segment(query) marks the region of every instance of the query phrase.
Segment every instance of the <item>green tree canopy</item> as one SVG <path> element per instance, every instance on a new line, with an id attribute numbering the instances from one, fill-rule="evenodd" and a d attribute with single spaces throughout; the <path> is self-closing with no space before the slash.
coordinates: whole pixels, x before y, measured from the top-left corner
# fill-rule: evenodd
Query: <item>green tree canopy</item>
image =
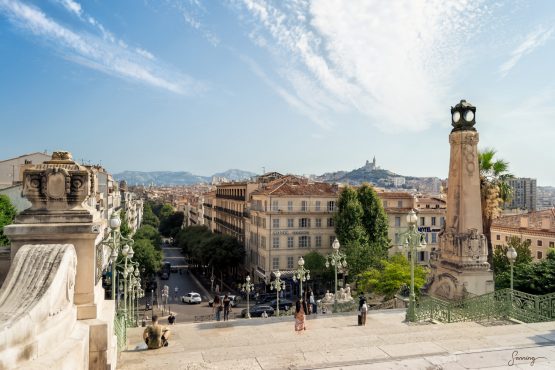
<path id="1" fill-rule="evenodd" d="M 530 248 L 530 241 L 526 240 L 522 241 L 517 237 L 513 236 L 510 237 L 507 245 L 500 246 L 496 247 L 494 252 L 493 259 L 493 271 L 496 276 L 504 272 L 508 272 L 510 269 L 510 264 L 506 255 L 509 247 L 513 247 L 517 253 L 517 257 L 513 265 L 528 264 L 532 262 L 532 256 Z"/>
<path id="2" fill-rule="evenodd" d="M 357 286 L 360 290 L 373 292 L 385 296 L 385 299 L 391 299 L 404 286 L 410 286 L 411 279 L 410 270 L 410 263 L 404 255 L 396 254 L 388 259 L 382 260 L 380 268 L 373 268 L 360 274 Z M 427 271 L 422 266 L 417 265 L 414 272 L 415 290 L 417 296 L 421 288 L 426 282 Z"/>
<path id="3" fill-rule="evenodd" d="M 174 211 L 173 207 L 169 204 L 166 203 L 162 205 L 158 214 L 157 215 L 161 222 L 165 220 L 171 216 L 174 212 Z"/>
<path id="4" fill-rule="evenodd" d="M 196 258 L 200 256 L 196 251 L 199 247 L 201 243 L 205 240 L 209 238 L 213 235 L 211 231 L 206 226 L 198 225 L 194 225 L 183 229 L 178 232 L 175 238 L 176 245 L 182 249 L 182 253 L 192 258 Z"/>
<path id="5" fill-rule="evenodd" d="M 152 274 L 160 270 L 161 265 L 163 257 L 161 251 L 156 249 L 152 243 L 149 239 L 136 239 L 133 246 L 134 254 L 133 260 L 139 263 L 140 267 L 145 269 L 146 274 Z"/>
<path id="6" fill-rule="evenodd" d="M 367 184 L 363 184 L 357 191 L 358 198 L 363 209 L 362 224 L 367 234 L 370 245 L 372 259 L 374 265 L 378 265 L 379 261 L 387 257 L 387 253 L 390 241 L 388 235 L 388 218 L 382 205 L 382 203 L 373 187 Z"/>
<path id="7" fill-rule="evenodd" d="M 183 212 L 173 212 L 170 216 L 161 219 L 160 225 L 159 229 L 161 234 L 166 237 L 171 237 L 175 238 L 178 233 L 183 225 L 184 219 L 185 216 Z"/>
<path id="8" fill-rule="evenodd" d="M 332 281 L 334 278 L 334 272 L 333 267 L 327 268 L 325 267 L 326 260 L 325 256 L 315 251 L 312 251 L 303 256 L 305 262 L 305 266 L 310 272 L 314 280 L 320 278 L 326 281 Z"/>
<path id="9" fill-rule="evenodd" d="M 159 249 L 162 243 L 162 239 L 157 229 L 150 225 L 142 225 L 133 236 L 133 240 L 145 239 L 149 240 L 156 249 Z"/>
<path id="10" fill-rule="evenodd" d="M 127 213 L 123 210 L 122 210 L 120 215 L 121 221 L 120 231 L 121 235 L 125 237 L 129 237 L 131 234 L 131 229 L 128 222 L 126 214 Z"/>
<path id="11" fill-rule="evenodd" d="M 17 211 L 11 202 L 9 198 L 5 195 L 0 195 L 0 246 L 10 245 L 9 239 L 4 235 L 3 230 L 4 226 L 12 224 L 15 218 Z"/>
<path id="12" fill-rule="evenodd" d="M 150 203 L 146 201 L 143 207 L 143 216 L 142 225 L 149 225 L 157 229 L 160 225 L 160 221 L 153 211 Z"/>

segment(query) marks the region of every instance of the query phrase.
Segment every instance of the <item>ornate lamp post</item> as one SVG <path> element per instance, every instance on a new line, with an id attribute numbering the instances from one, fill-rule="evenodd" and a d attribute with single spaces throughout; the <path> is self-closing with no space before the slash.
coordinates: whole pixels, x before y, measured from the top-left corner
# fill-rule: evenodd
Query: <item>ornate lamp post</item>
<path id="1" fill-rule="evenodd" d="M 115 264 L 121 249 L 121 244 L 132 246 L 134 241 L 130 238 L 126 238 L 122 236 L 120 231 L 121 221 L 119 217 L 118 213 L 114 212 L 111 216 L 109 222 L 110 229 L 110 233 L 105 237 L 101 243 L 109 247 L 111 251 L 110 259 L 111 263 L 111 272 L 112 300 L 115 300 L 116 288 L 116 268 Z"/>
<path id="2" fill-rule="evenodd" d="M 304 257 L 300 257 L 298 261 L 298 264 L 299 268 L 294 272 L 293 276 L 293 280 L 295 283 L 298 279 L 300 283 L 300 287 L 301 303 L 303 300 L 303 281 L 311 280 L 310 279 L 310 272 L 308 269 L 304 268 L 304 264 L 305 262 L 303 258 Z"/>
<path id="3" fill-rule="evenodd" d="M 279 297 L 280 291 L 284 290 L 285 288 L 285 282 L 280 279 L 281 274 L 282 273 L 278 270 L 274 272 L 275 278 L 275 280 L 270 283 L 270 289 L 272 290 L 276 289 L 276 303 L 277 315 L 279 318 Z"/>
<path id="4" fill-rule="evenodd" d="M 423 238 L 425 234 L 417 230 L 416 225 L 418 218 L 413 209 L 408 214 L 406 218 L 409 228 L 402 236 L 405 241 L 405 247 L 410 251 L 411 281 L 409 303 L 406 319 L 409 321 L 415 321 L 415 302 L 414 279 L 414 272 L 416 261 L 416 254 L 417 250 L 424 248 L 426 244 L 425 240 Z"/>
<path id="5" fill-rule="evenodd" d="M 253 283 L 250 283 L 251 279 L 249 275 L 247 275 L 246 280 L 246 281 L 242 286 L 242 291 L 245 292 L 246 292 L 247 298 L 247 309 L 246 318 L 251 318 L 250 313 L 250 306 L 249 301 L 250 293 L 253 289 L 254 285 Z"/>
<path id="6" fill-rule="evenodd" d="M 336 237 L 332 244 L 333 252 L 326 256 L 326 263 L 325 265 L 327 269 L 331 266 L 329 265 L 334 266 L 335 276 L 335 288 L 334 295 L 335 293 L 334 305 L 334 309 L 333 307 L 334 312 L 337 312 L 337 298 L 338 300 L 337 291 L 337 271 L 338 267 L 346 267 L 347 265 L 346 256 L 343 252 L 339 252 L 340 244 Z"/>
<path id="7" fill-rule="evenodd" d="M 510 265 L 510 308 L 512 311 L 513 293 L 513 269 L 514 261 L 515 263 L 517 257 L 517 253 L 515 249 L 512 246 L 508 248 L 506 255 L 509 261 Z"/>

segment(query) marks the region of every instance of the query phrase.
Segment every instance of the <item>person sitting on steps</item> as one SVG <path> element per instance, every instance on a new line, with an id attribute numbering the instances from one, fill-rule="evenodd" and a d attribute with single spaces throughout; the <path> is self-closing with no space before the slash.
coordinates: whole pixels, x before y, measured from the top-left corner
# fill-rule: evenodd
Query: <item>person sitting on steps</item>
<path id="1" fill-rule="evenodd" d="M 152 319 L 152 324 L 146 327 L 143 334 L 143 338 L 149 349 L 157 349 L 168 346 L 168 340 L 171 333 L 166 327 L 162 327 L 158 322 L 158 316 L 153 314 Z"/>

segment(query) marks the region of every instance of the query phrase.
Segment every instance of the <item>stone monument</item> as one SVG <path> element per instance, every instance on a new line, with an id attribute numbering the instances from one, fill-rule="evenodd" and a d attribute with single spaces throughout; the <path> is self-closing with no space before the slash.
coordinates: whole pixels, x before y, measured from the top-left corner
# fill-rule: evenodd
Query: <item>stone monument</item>
<path id="1" fill-rule="evenodd" d="M 494 291 L 493 274 L 487 261 L 488 254 L 486 237 L 483 233 L 479 167 L 477 145 L 479 141 L 479 135 L 474 126 L 476 108 L 462 99 L 459 104 L 451 108 L 453 130 L 449 134 L 450 150 L 450 160 L 447 197 L 447 217 L 439 238 L 439 250 L 431 261 L 433 279 L 430 288 L 431 294 L 449 299 L 458 299 L 473 295 L 479 295 Z"/>

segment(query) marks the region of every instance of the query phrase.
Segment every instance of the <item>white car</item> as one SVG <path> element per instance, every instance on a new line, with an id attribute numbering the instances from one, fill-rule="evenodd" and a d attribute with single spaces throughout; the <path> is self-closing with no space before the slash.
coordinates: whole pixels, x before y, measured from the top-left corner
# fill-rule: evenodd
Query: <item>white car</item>
<path id="1" fill-rule="evenodd" d="M 187 296 L 182 296 L 180 300 L 184 303 L 192 304 L 199 303 L 199 305 L 202 301 L 202 299 L 199 293 L 191 292 L 186 295 Z"/>

